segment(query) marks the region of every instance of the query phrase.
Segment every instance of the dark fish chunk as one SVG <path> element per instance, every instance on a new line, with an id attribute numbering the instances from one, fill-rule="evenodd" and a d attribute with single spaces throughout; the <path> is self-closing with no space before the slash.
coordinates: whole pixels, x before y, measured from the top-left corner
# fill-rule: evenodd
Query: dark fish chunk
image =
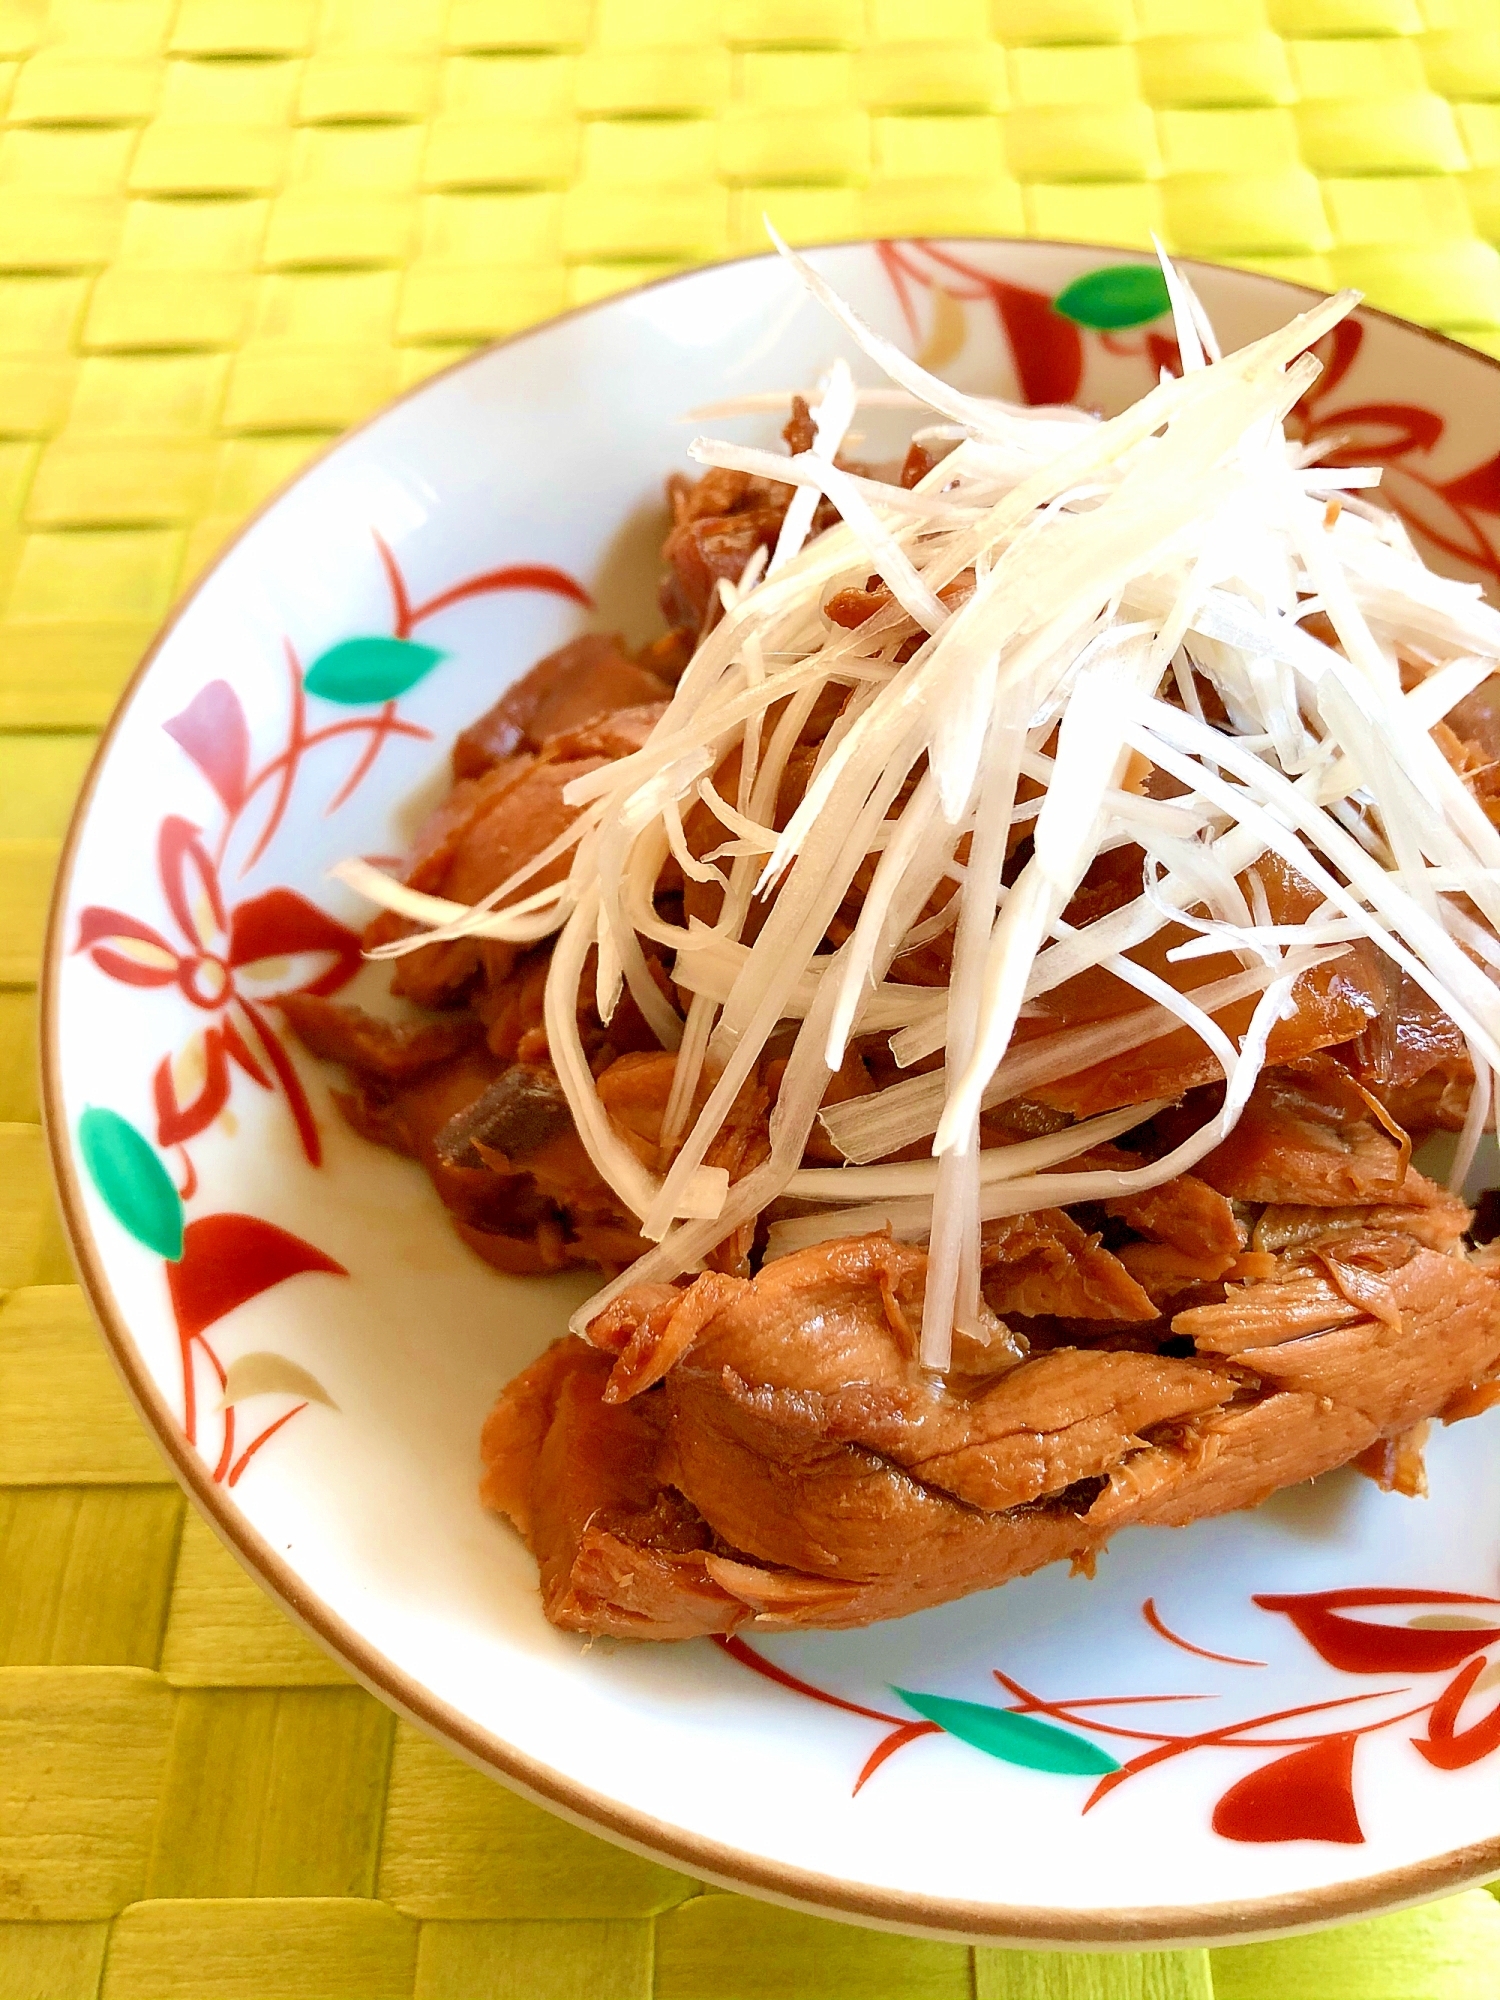
<path id="1" fill-rule="evenodd" d="M 572 1128 L 572 1118 L 561 1083 L 551 1066 L 516 1063 L 509 1067 L 470 1104 L 450 1118 L 436 1135 L 434 1147 L 443 1162 L 453 1167 L 482 1167 L 487 1163 L 479 1149 L 503 1155 L 512 1164 L 524 1161 Z"/>

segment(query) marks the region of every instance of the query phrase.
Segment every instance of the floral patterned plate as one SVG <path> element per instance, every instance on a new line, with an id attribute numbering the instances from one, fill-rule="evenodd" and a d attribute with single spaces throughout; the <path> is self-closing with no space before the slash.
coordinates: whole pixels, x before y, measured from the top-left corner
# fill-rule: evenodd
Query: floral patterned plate
<path id="1" fill-rule="evenodd" d="M 476 1500 L 478 1428 L 499 1387 L 556 1334 L 587 1281 L 505 1279 L 461 1246 L 418 1167 L 355 1139 L 332 1106 L 330 1079 L 282 1034 L 276 999 L 297 990 L 378 999 L 380 977 L 359 960 L 356 905 L 326 874 L 342 855 L 395 856 L 440 789 L 453 735 L 538 655 L 592 624 L 650 637 L 663 475 L 684 465 L 685 412 L 726 396 L 806 385 L 846 343 L 775 259 L 756 259 L 679 278 L 570 316 L 458 365 L 344 440 L 256 519 L 176 615 L 143 664 L 103 742 L 60 871 L 46 963 L 45 1058 L 50 1142 L 73 1246 L 107 1342 L 148 1424 L 200 1508 L 260 1581 L 376 1691 L 490 1771 L 580 1822 L 704 1876 L 847 1917 L 944 1935 L 1090 1943 L 1262 1933 L 1440 1893 L 1500 1867 L 1500 1415 L 1442 1432 L 1430 1452 L 1431 1500 L 1412 1504 L 1343 1472 L 1242 1516 L 1121 1536 L 1090 1583 L 1054 1570 L 870 1631 L 644 1647 L 579 1643 L 544 1624 L 530 1555 Z M 818 252 L 819 267 L 877 326 L 968 389 L 1115 409 L 1177 359 L 1155 267 L 1084 247 L 999 242 L 907 242 Z M 1374 462 L 1432 559 L 1490 584 L 1500 578 L 1500 378 L 1491 362 L 1409 326 L 1369 313 L 1338 328 L 1295 424 L 1342 462 Z M 1204 268 L 1196 277 L 1228 346 L 1284 321 L 1306 297 L 1269 279 Z M 870 457 L 897 448 L 891 411 L 862 418 Z M 746 439 L 770 442 L 778 416 L 723 420 Z"/>

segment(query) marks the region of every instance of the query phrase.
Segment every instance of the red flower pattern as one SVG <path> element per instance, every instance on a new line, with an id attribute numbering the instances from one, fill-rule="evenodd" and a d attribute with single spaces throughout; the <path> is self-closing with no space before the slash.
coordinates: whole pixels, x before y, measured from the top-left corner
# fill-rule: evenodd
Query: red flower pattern
<path id="1" fill-rule="evenodd" d="M 228 1373 L 207 1335 L 207 1329 L 240 1306 L 289 1279 L 309 1272 L 347 1277 L 347 1269 L 313 1245 L 257 1216 L 218 1212 L 201 1217 L 186 1225 L 181 1259 L 166 1266 L 168 1289 L 178 1335 L 184 1395 L 183 1427 L 190 1445 L 199 1443 L 198 1353 L 205 1357 L 220 1391 L 227 1389 Z M 233 1487 L 263 1446 L 308 1405 L 298 1400 L 236 1452 L 236 1406 L 231 1402 L 217 1407 L 220 1444 L 212 1480 Z"/>
<path id="2" fill-rule="evenodd" d="M 290 994 L 334 995 L 355 976 L 362 960 L 359 935 L 289 887 L 275 886 L 237 901 L 225 890 L 232 846 L 241 881 L 267 855 L 311 752 L 348 738 L 359 752 L 325 808 L 333 813 L 360 787 L 389 739 L 430 740 L 431 731 L 398 715 L 395 697 L 311 728 L 308 695 L 323 692 L 288 639 L 282 643 L 291 688 L 283 746 L 253 769 L 250 729 L 241 702 L 226 680 L 210 681 L 164 727 L 209 784 L 223 811 L 213 835 L 180 814 L 167 814 L 158 828 L 155 863 L 165 918 L 157 923 L 112 907 L 91 904 L 80 916 L 75 947 L 109 978 L 136 989 L 174 990 L 196 1024 L 175 1055 L 163 1056 L 152 1076 L 156 1144 L 180 1150 L 184 1176 L 179 1199 L 191 1201 L 199 1183 L 187 1146 L 226 1111 L 236 1070 L 259 1088 L 282 1093 L 308 1163 L 321 1165 L 323 1144 L 307 1093 L 265 1009 Z M 304 1273 L 348 1274 L 343 1267 L 313 1245 L 258 1216 L 220 1212 L 186 1221 L 180 1255 L 165 1266 L 181 1361 L 183 1428 L 190 1444 L 200 1443 L 199 1374 L 204 1366 L 226 1394 L 231 1377 L 207 1335 L 212 1324 L 271 1287 Z M 392 639 L 406 643 L 415 625 L 466 599 L 503 591 L 542 591 L 588 606 L 588 593 L 567 573 L 545 565 L 516 565 L 482 573 L 414 604 L 391 549 L 376 533 L 376 550 L 391 597 Z M 237 1445 L 236 1400 L 222 1397 L 211 1413 L 219 1432 L 212 1478 L 233 1488 L 260 1450 L 307 1406 L 292 1388 L 293 1404 Z M 328 697 L 346 707 L 363 707 L 367 697 L 345 683 Z M 444 656 L 434 649 L 419 649 L 418 677 Z M 339 650 L 388 642 L 346 641 Z"/>
<path id="3" fill-rule="evenodd" d="M 1421 1757 L 1440 1772 L 1467 1768 L 1500 1750 L 1500 1704 L 1461 1727 L 1466 1703 L 1482 1682 L 1490 1684 L 1488 1649 L 1494 1649 L 1500 1632 L 1478 1619 L 1438 1610 L 1401 1625 L 1348 1616 L 1351 1611 L 1495 1605 L 1498 1599 L 1442 1590 L 1386 1587 L 1251 1598 L 1257 1608 L 1284 1616 L 1327 1665 L 1344 1674 L 1446 1674 L 1457 1661 L 1466 1661 L 1439 1694 L 1408 1706 L 1409 1686 L 1387 1686 L 1253 1715 L 1242 1720 L 1190 1732 L 1153 1730 L 1103 1719 L 1097 1711 L 1203 1700 L 1203 1694 L 1113 1696 L 1048 1700 L 997 1668 L 992 1678 L 1012 1699 L 1002 1711 L 983 1711 L 963 1702 L 948 1707 L 1008 1717 L 1034 1717 L 1084 1736 L 1143 1746 L 1099 1779 L 1080 1807 L 1087 1814 L 1134 1776 L 1184 1755 L 1211 1750 L 1241 1753 L 1270 1749 L 1280 1752 L 1231 1784 L 1214 1806 L 1209 1824 L 1222 1839 L 1261 1844 L 1306 1840 L 1350 1845 L 1365 1841 L 1354 1792 L 1355 1758 L 1360 1741 L 1425 1716 L 1427 1734 L 1409 1739 Z M 791 1692 L 886 1727 L 852 1784 L 856 1795 L 892 1755 L 923 1736 L 944 1732 L 944 1722 L 913 1721 L 846 1700 L 793 1676 L 737 1637 L 716 1641 L 736 1661 Z M 1155 1635 L 1198 1659 L 1257 1670 L 1267 1663 L 1211 1650 L 1173 1632 L 1147 1598 L 1140 1611 Z M 1395 1703 L 1400 1705 L 1367 1721 L 1351 1721 L 1348 1710 Z M 1307 1718 L 1324 1715 L 1339 1719 L 1332 1728 L 1297 1728 Z"/>
<path id="4" fill-rule="evenodd" d="M 322 1151 L 317 1125 L 300 1079 L 258 1001 L 293 992 L 329 995 L 341 989 L 360 968 L 359 936 L 290 889 L 278 887 L 228 908 L 216 867 L 197 828 L 180 816 L 168 815 L 159 828 L 156 863 L 163 898 L 175 926 L 178 943 L 138 918 L 105 906 L 90 906 L 81 913 L 77 944 L 102 972 L 124 984 L 147 988 L 175 985 L 193 1008 L 210 1017 L 192 1035 L 182 1054 L 201 1080 L 186 1103 L 181 1101 L 173 1057 L 164 1057 L 152 1076 L 158 1145 L 178 1147 L 210 1127 L 229 1101 L 232 1064 L 261 1088 L 282 1090 L 309 1163 L 320 1164 Z M 301 980 L 276 985 L 255 979 L 255 969 L 271 961 L 313 958 L 316 966 Z"/>
<path id="5" fill-rule="evenodd" d="M 914 288 L 942 292 L 959 301 L 980 301 L 990 306 L 1009 346 L 1022 397 L 1028 404 L 1058 404 L 1073 401 L 1082 380 L 1085 353 L 1079 328 L 1053 310 L 1049 295 L 1003 280 L 927 241 L 879 243 L 877 253 L 896 294 L 913 341 L 919 340 L 920 330 L 912 299 Z"/>
<path id="6" fill-rule="evenodd" d="M 158 1145 L 181 1148 L 208 1128 L 227 1106 L 236 1069 L 261 1088 L 283 1093 L 305 1157 L 319 1166 L 323 1148 L 311 1104 L 264 1007 L 291 992 L 330 996 L 352 980 L 361 962 L 359 936 L 293 890 L 279 886 L 230 906 L 222 884 L 231 839 L 243 831 L 248 848 L 238 870 L 241 878 L 262 859 L 278 832 L 309 752 L 344 738 L 365 739 L 355 761 L 327 805 L 334 812 L 360 787 L 387 740 L 399 736 L 428 740 L 432 732 L 399 716 L 394 698 L 380 702 L 375 713 L 342 717 L 314 729 L 308 727 L 308 692 L 297 651 L 285 641 L 290 691 L 288 734 L 284 746 L 252 772 L 250 730 L 239 698 L 225 680 L 210 681 L 163 728 L 197 765 L 225 810 L 211 846 L 200 828 L 177 814 L 162 820 L 157 839 L 157 876 L 176 937 L 129 913 L 94 905 L 82 912 L 76 945 L 109 977 L 139 988 L 176 987 L 190 1006 L 207 1016 L 176 1055 L 162 1058 L 152 1078 Z M 485 571 L 415 605 L 391 548 L 377 532 L 372 537 L 390 596 L 393 637 L 407 640 L 416 625 L 459 602 L 498 592 L 540 590 L 587 606 L 591 599 L 575 579 L 549 565 L 521 564 Z M 314 962 L 298 981 L 285 979 L 286 960 Z M 257 831 L 246 831 L 248 811 L 263 797 L 266 802 Z M 184 1155 L 188 1195 L 197 1184 L 191 1161 Z"/>
<path id="7" fill-rule="evenodd" d="M 1333 466 L 1379 465 L 1384 471 L 1379 493 L 1409 528 L 1439 551 L 1483 575 L 1491 585 L 1500 584 L 1500 548 L 1484 517 L 1500 516 L 1500 455 L 1447 481 L 1434 478 L 1424 462 L 1444 436 L 1445 422 L 1440 413 L 1406 402 L 1352 402 L 1329 407 L 1362 351 L 1365 329 L 1356 316 L 1335 327 L 1313 350 L 1324 363 L 1322 373 L 1287 418 L 1289 434 L 1322 446 L 1317 462 Z"/>

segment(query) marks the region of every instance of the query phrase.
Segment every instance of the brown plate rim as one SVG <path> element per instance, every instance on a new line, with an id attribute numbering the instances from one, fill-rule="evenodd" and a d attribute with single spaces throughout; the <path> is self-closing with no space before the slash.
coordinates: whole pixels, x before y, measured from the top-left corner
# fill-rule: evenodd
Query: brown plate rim
<path id="1" fill-rule="evenodd" d="M 1500 1835 L 1420 1862 L 1326 1888 L 1202 1905 L 1129 1907 L 1085 1912 L 909 1895 L 778 1863 L 684 1831 L 580 1785 L 473 1723 L 400 1669 L 328 1608 L 214 1484 L 141 1361 L 86 1220 L 77 1171 L 63 1113 L 58 1017 L 59 973 L 66 950 L 62 921 L 76 855 L 97 783 L 125 713 L 173 630 L 209 580 L 289 490 L 348 441 L 441 380 L 559 324 L 710 270 L 768 261 L 775 253 L 755 253 L 681 271 L 566 311 L 478 348 L 419 381 L 326 445 L 256 509 L 197 577 L 161 626 L 122 692 L 98 743 L 70 820 L 51 894 L 43 958 L 39 1031 L 43 1119 L 52 1174 L 75 1266 L 105 1344 L 131 1399 L 180 1483 L 227 1548 L 296 1622 L 380 1699 L 484 1771 L 587 1830 L 720 1886 L 859 1925 L 962 1942 L 1081 1949 L 1201 1944 L 1281 1935 L 1431 1900 L 1500 1873 Z M 1051 239 L 934 235 L 924 238 L 853 238 L 804 247 L 811 251 L 874 247 L 882 241 L 1049 248 L 1141 261 L 1138 248 Z M 1361 313 L 1439 343 L 1500 374 L 1500 362 L 1456 339 L 1376 308 L 1361 306 Z M 1327 294 L 1272 274 L 1182 257 L 1185 267 L 1224 270 L 1318 298 Z"/>

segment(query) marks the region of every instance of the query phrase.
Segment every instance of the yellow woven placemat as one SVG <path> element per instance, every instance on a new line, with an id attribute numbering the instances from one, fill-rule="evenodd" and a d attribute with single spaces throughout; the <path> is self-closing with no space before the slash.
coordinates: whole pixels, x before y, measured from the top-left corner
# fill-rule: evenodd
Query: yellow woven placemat
<path id="1" fill-rule="evenodd" d="M 685 263 L 759 247 L 763 207 L 796 239 L 939 232 L 1024 233 L 1168 246 L 1367 294 L 1500 353 L 1500 0 L 771 0 L 0 0 L 0 1121 L 0 1759 L 0 2000 L 486 2000 L 750 2000 L 1210 2000 L 1491 2000 L 1500 1987 L 1500 1908 L 1483 1892 L 1309 1941 L 1113 1959 L 976 1951 L 855 1931 L 713 1892 L 578 1833 L 480 1777 L 394 1720 L 294 1632 L 185 1508 L 117 1388 L 74 1287 L 46 1188 L 30 1049 L 39 930 L 58 841 L 93 738 L 157 620 L 250 508 L 338 429 L 475 342 Z"/>

